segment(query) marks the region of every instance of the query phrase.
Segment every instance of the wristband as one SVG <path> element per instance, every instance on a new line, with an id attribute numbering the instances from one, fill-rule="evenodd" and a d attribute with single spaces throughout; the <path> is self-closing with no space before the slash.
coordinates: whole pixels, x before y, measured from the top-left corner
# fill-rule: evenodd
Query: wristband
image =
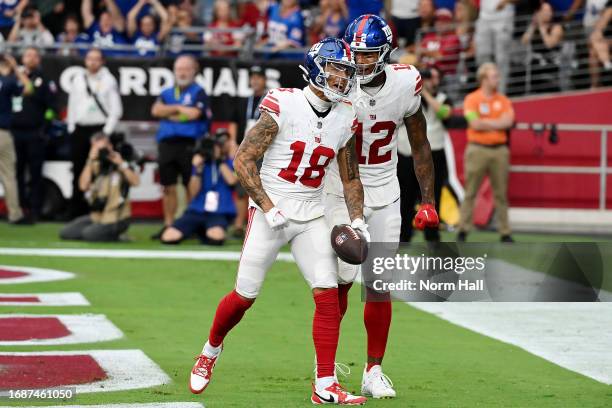
<path id="1" fill-rule="evenodd" d="M 55 112 L 51 109 L 47 109 L 45 112 L 44 116 L 47 121 L 51 121 L 51 120 L 55 119 Z"/>
<path id="2" fill-rule="evenodd" d="M 441 120 L 445 119 L 451 111 L 451 109 L 449 105 L 443 104 L 438 110 L 436 113 L 436 117 Z"/>
<path id="3" fill-rule="evenodd" d="M 181 122 L 185 122 L 189 121 L 189 119 L 187 115 L 183 113 L 182 113 L 180 114 L 179 115 L 179 121 Z"/>
<path id="4" fill-rule="evenodd" d="M 192 178 L 194 176 L 199 177 L 201 178 L 203 173 L 203 169 L 200 171 L 199 172 L 196 166 L 192 166 L 192 170 L 191 174 Z"/>
<path id="5" fill-rule="evenodd" d="M 469 111 L 465 113 L 464 116 L 468 123 L 474 120 L 479 118 L 479 114 L 477 112 L 473 111 Z"/>

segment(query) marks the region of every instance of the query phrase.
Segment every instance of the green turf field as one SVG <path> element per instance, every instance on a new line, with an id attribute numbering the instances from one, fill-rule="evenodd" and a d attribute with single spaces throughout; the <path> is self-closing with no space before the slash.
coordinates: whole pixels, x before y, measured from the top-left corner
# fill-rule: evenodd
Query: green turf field
<path id="1" fill-rule="evenodd" d="M 190 368 L 205 339 L 218 300 L 233 287 L 236 262 L 207 261 L 52 258 L 30 256 L 0 256 L 0 264 L 36 266 L 76 272 L 76 280 L 3 286 L 1 292 L 24 293 L 72 291 L 82 292 L 92 306 L 54 308 L 0 307 L 0 313 L 104 313 L 126 336 L 121 340 L 95 344 L 46 347 L 0 347 L 0 351 L 76 350 L 140 348 L 174 380 L 172 384 L 151 389 L 99 394 L 82 394 L 69 404 L 91 404 L 96 403 L 198 401 L 209 407 L 308 407 L 313 366 L 313 349 L 310 335 L 313 301 L 294 263 L 278 262 L 272 267 L 259 299 L 240 324 L 228 337 L 212 383 L 205 393 L 199 396 L 192 396 L 186 386 Z M 399 395 L 396 400 L 368 401 L 368 407 L 612 407 L 612 387 L 559 367 L 520 349 L 461 328 L 404 304 L 394 303 L 394 317 L 384 369 L 394 382 Z M 359 291 L 353 289 L 348 313 L 343 322 L 337 360 L 351 365 L 353 372 L 345 382 L 349 389 L 359 391 L 365 346 Z M 0 247 L 81 247 L 90 245 L 56 242 L 57 225 L 47 224 L 34 227 L 9 227 L 2 224 L 0 228 Z M 95 245 L 106 248 L 161 248 L 147 238 L 158 226 L 136 226 L 129 233 L 137 242 L 127 244 Z M 498 239 L 493 233 L 473 234 L 484 241 Z M 546 236 L 531 236 L 516 234 L 517 239 L 544 240 Z M 240 243 L 234 242 L 224 249 L 238 250 Z M 589 239 L 584 237 L 556 237 L 551 239 Z M 196 247 L 194 243 L 174 249 Z"/>

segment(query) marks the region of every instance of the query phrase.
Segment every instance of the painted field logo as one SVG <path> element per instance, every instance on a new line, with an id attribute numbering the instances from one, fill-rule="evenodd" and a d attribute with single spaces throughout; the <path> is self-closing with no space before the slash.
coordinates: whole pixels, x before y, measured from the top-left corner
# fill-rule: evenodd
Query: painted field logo
<path id="1" fill-rule="evenodd" d="M 80 315 L 0 315 L 0 346 L 19 345 L 29 346 L 34 345 L 56 345 L 99 342 L 113 340 L 123 337 L 123 333 L 103 315 L 88 314 Z"/>
<path id="2" fill-rule="evenodd" d="M 106 392 L 153 387 L 169 383 L 171 379 L 150 359 L 141 350 L 94 350 L 92 351 L 83 351 L 13 352 L 0 353 L 0 389 L 33 389 L 55 387 L 75 387 L 75 393 Z"/>
<path id="3" fill-rule="evenodd" d="M 71 279 L 75 276 L 73 273 L 51 269 L 31 267 L 21 266 L 0 265 L 0 284 L 13 284 L 24 283 L 41 282 L 61 280 Z"/>

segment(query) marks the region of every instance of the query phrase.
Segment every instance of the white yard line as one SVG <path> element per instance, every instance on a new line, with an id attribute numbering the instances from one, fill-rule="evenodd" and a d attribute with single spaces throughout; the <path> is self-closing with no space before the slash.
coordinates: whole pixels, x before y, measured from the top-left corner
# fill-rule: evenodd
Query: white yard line
<path id="1" fill-rule="evenodd" d="M 71 333 L 64 337 L 45 339 L 17 340 L 0 340 L 0 346 L 34 346 L 75 344 L 101 342 L 115 340 L 123 337 L 123 333 L 111 322 L 104 315 L 94 314 L 55 315 L 51 314 L 0 314 L 0 320 L 5 319 L 24 318 L 31 319 L 34 324 L 37 318 L 57 318 L 65 327 Z"/>
<path id="2" fill-rule="evenodd" d="M 51 257 L 73 257 L 96 258 L 117 258 L 140 259 L 182 259 L 205 260 L 236 261 L 240 260 L 240 252 L 234 251 L 193 251 L 187 250 L 183 251 L 175 250 L 134 250 L 112 249 L 84 249 L 80 248 L 70 249 L 40 248 L 14 248 L 0 247 L 0 255 L 34 256 Z M 293 257 L 290 253 L 280 252 L 276 260 L 283 261 L 293 262 Z"/>
<path id="3" fill-rule="evenodd" d="M 93 405 L 65 405 L 45 406 L 45 408 L 108 408 L 177 408 L 204 408 L 204 405 L 200 403 L 184 402 L 171 402 L 167 403 L 147 403 L 125 404 L 115 404 Z M 31 406 L 29 407 L 23 407 L 26 408 L 38 408 L 41 406 Z M 0 408 L 13 408 L 15 407 L 0 406 Z"/>

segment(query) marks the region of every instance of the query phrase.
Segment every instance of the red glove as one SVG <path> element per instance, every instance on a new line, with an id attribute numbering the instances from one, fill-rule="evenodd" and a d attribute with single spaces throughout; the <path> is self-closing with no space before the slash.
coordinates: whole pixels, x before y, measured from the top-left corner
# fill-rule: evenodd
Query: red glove
<path id="1" fill-rule="evenodd" d="M 438 227 L 439 223 L 439 218 L 434 206 L 430 204 L 422 204 L 419 209 L 414 219 L 414 225 L 417 229 L 422 230 L 427 227 L 434 228 Z"/>

